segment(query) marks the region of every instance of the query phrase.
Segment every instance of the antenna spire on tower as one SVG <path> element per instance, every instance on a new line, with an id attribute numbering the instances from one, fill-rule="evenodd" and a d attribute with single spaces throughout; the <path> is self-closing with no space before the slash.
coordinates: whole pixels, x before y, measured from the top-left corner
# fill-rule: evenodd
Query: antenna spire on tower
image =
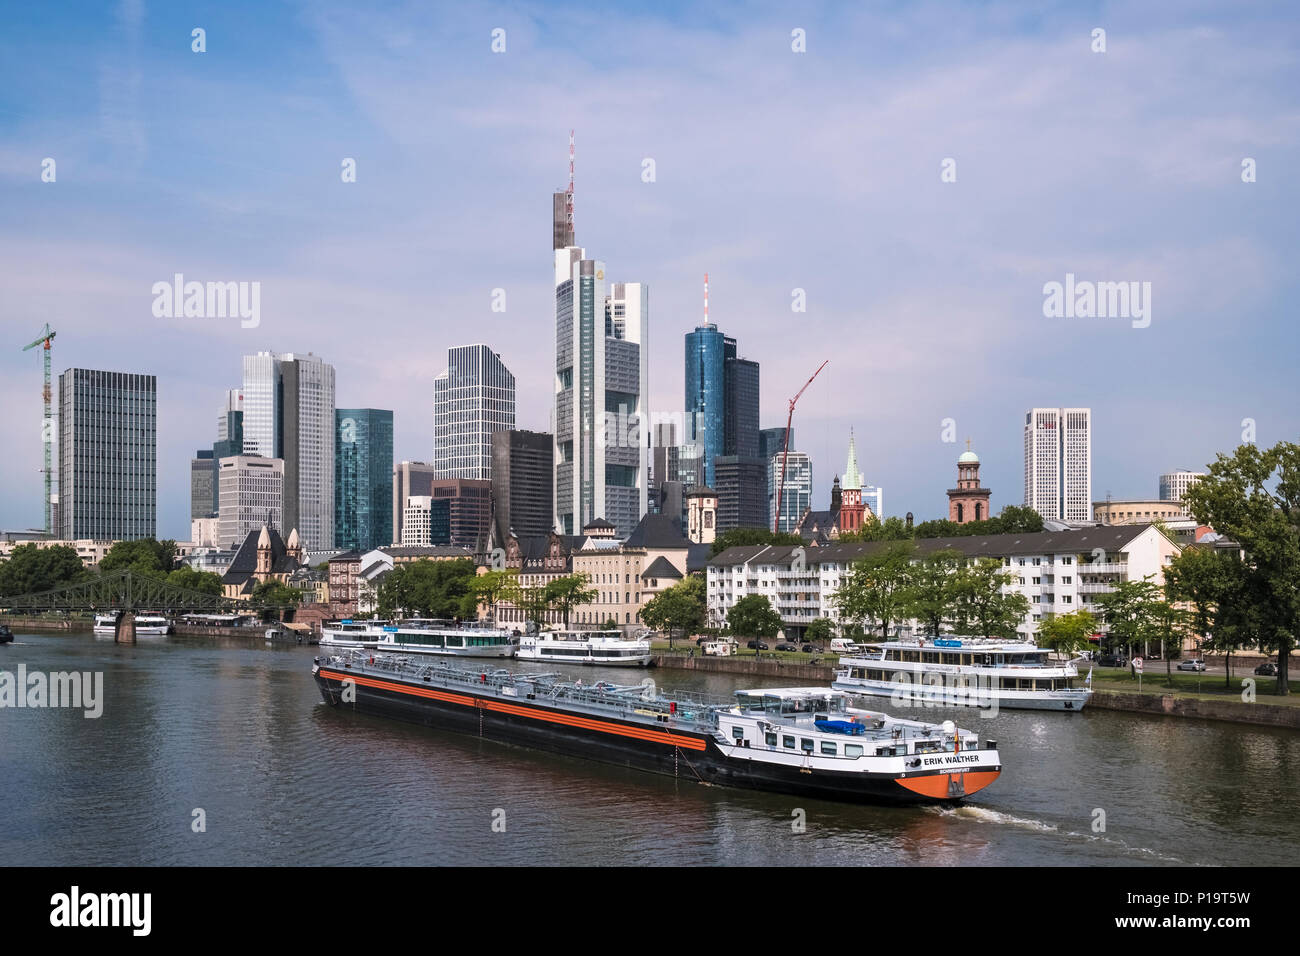
<path id="1" fill-rule="evenodd" d="M 708 273 L 704 274 L 704 323 L 706 326 L 710 323 L 709 316 L 709 288 Z"/>
<path id="2" fill-rule="evenodd" d="M 567 191 L 566 212 L 566 219 L 567 229 L 570 236 L 574 236 L 574 181 L 575 159 L 575 131 L 571 128 L 569 147 L 569 179 Z"/>

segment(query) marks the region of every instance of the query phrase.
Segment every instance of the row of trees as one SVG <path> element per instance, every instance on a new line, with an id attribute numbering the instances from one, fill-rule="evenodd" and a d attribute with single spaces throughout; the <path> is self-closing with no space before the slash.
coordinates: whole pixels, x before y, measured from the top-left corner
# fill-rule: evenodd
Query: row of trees
<path id="1" fill-rule="evenodd" d="M 476 619 L 480 607 L 486 607 L 490 616 L 497 603 L 507 600 L 522 609 L 527 620 L 541 626 L 552 611 L 558 613 L 567 627 L 574 607 L 594 601 L 598 594 L 585 573 L 554 578 L 541 587 L 522 586 L 517 569 L 492 570 L 479 574 L 472 559 L 451 561 L 422 560 L 398 565 L 380 580 L 376 596 L 377 611 L 382 618 L 404 615 L 451 619 Z"/>
<path id="2" fill-rule="evenodd" d="M 1029 602 L 1023 594 L 1002 591 L 1013 577 L 996 558 L 967 559 L 954 550 L 944 549 L 921 556 L 912 541 L 900 541 L 856 561 L 833 598 L 841 619 L 888 635 L 890 625 L 916 619 L 928 635 L 939 636 L 946 625 L 956 632 L 987 637 L 1012 637 L 1028 612 Z"/>
<path id="3" fill-rule="evenodd" d="M 118 542 L 113 545 L 95 569 L 86 568 L 75 549 L 65 545 L 42 547 L 34 543 L 16 546 L 8 560 L 0 563 L 0 596 L 36 593 L 88 580 L 97 574 L 107 574 L 129 569 L 134 575 L 165 580 L 170 584 L 216 595 L 222 594 L 221 577 L 215 573 L 198 571 L 177 562 L 175 542 L 170 540 L 139 539 Z"/>

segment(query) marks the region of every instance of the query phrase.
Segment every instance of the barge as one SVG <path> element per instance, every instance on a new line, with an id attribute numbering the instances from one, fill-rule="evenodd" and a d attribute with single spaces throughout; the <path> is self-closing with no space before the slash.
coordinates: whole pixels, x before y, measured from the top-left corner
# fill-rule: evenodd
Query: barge
<path id="1" fill-rule="evenodd" d="M 732 701 L 656 691 L 652 680 L 626 686 L 565 680 L 560 674 L 516 673 L 503 669 L 468 669 L 428 658 L 355 651 L 314 661 L 312 672 L 326 704 L 544 751 L 560 753 L 698 782 L 857 803 L 912 804 L 957 802 L 989 786 L 1003 769 L 996 745 L 954 725 L 895 719 L 884 713 L 851 708 L 850 695 L 826 687 L 740 690 Z"/>

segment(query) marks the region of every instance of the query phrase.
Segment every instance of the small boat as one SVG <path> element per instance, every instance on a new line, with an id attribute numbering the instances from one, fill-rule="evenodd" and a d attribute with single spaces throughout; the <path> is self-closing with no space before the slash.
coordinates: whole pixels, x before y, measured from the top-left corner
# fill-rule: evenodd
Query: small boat
<path id="1" fill-rule="evenodd" d="M 880 712 L 852 709 L 849 695 L 829 688 L 752 689 L 735 692 L 734 702 L 657 690 L 651 680 L 628 686 L 567 680 L 555 673 L 513 673 L 504 669 L 467 669 L 423 656 L 352 651 L 345 655 L 314 659 L 313 675 L 325 703 L 349 713 L 358 711 L 535 749 L 561 753 L 698 782 L 851 802 L 896 804 L 955 803 L 989 786 L 1003 770 L 996 743 L 946 721 L 940 724 L 898 719 Z"/>
<path id="2" fill-rule="evenodd" d="M 334 652 L 353 650 L 378 650 L 437 656 L 502 658 L 513 657 L 517 648 L 515 635 L 510 630 L 478 622 L 459 623 L 438 619 L 405 619 L 396 624 L 379 621 L 342 621 L 338 627 L 326 625 L 320 644 L 324 649 Z"/>
<path id="3" fill-rule="evenodd" d="M 581 664 L 603 666 L 649 666 L 651 662 L 651 645 L 649 640 L 626 639 L 620 631 L 561 630 L 524 635 L 520 639 L 517 656 L 521 660 L 545 661 L 551 663 Z"/>

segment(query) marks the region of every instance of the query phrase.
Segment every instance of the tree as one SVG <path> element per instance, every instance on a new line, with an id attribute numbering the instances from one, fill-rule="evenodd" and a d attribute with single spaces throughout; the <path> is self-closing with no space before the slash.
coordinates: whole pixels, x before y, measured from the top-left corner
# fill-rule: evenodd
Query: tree
<path id="1" fill-rule="evenodd" d="M 167 575 L 167 584 L 209 594 L 219 597 L 223 592 L 221 576 L 212 572 L 199 571 L 186 565 L 182 565 Z"/>
<path id="2" fill-rule="evenodd" d="M 487 619 L 494 622 L 496 605 L 505 595 L 515 592 L 519 574 L 516 569 L 504 569 L 500 570 L 488 570 L 476 576 L 470 587 L 470 596 L 473 607 L 463 616 L 468 617 L 476 616 L 478 606 L 487 606 Z"/>
<path id="3" fill-rule="evenodd" d="M 570 613 L 574 607 L 594 602 L 598 595 L 597 589 L 589 587 L 590 577 L 583 572 L 552 579 L 545 587 L 545 593 L 548 606 L 560 612 L 566 630 L 569 625 Z"/>
<path id="4" fill-rule="evenodd" d="M 1284 441 L 1265 451 L 1250 443 L 1239 446 L 1231 457 L 1219 454 L 1206 475 L 1185 492 L 1184 502 L 1199 523 L 1207 524 L 1242 546 L 1245 577 L 1239 596 L 1252 606 L 1240 616 L 1258 624 L 1258 646 L 1269 653 L 1278 652 L 1277 695 L 1289 694 L 1288 664 L 1300 630 L 1300 445 Z"/>
<path id="5" fill-rule="evenodd" d="M 1225 688 L 1231 685 L 1231 653 L 1250 643 L 1254 630 L 1244 618 L 1249 616 L 1250 603 L 1243 593 L 1246 583 L 1246 567 L 1237 555 L 1210 547 L 1190 546 L 1183 549 L 1164 570 L 1166 596 L 1172 601 L 1182 601 L 1190 604 L 1192 624 L 1199 639 L 1200 648 L 1224 651 L 1226 657 Z"/>
<path id="6" fill-rule="evenodd" d="M 302 592 L 298 589 L 285 586 L 275 579 L 269 579 L 256 584 L 251 594 L 251 602 L 256 603 L 296 606 L 301 602 Z M 264 620 L 269 620 L 275 617 L 275 611 L 271 608 L 265 608 L 262 615 Z"/>
<path id="7" fill-rule="evenodd" d="M 74 548 L 62 545 L 43 548 L 33 543 L 16 546 L 7 561 L 0 563 L 0 595 L 14 596 L 44 591 L 85 580 L 91 573 L 86 568 Z"/>
<path id="8" fill-rule="evenodd" d="M 692 576 L 684 579 L 661 592 L 646 603 L 641 612 L 641 620 L 652 629 L 667 631 L 671 648 L 675 632 L 679 629 L 685 634 L 702 626 L 706 618 L 706 600 L 704 579 Z"/>
<path id="9" fill-rule="evenodd" d="M 540 630 L 545 624 L 546 615 L 551 608 L 545 587 L 541 585 L 524 586 L 517 577 L 510 590 L 503 594 L 503 598 L 515 604 L 523 613 L 526 621 L 533 623 Z"/>
<path id="10" fill-rule="evenodd" d="M 1049 647 L 1061 654 L 1075 654 L 1089 647 L 1091 637 L 1096 629 L 1097 623 L 1095 618 L 1089 611 L 1081 609 L 1065 615 L 1053 615 L 1040 622 L 1037 633 L 1037 642 L 1040 647 Z"/>
<path id="11" fill-rule="evenodd" d="M 109 573 L 121 570 L 130 570 L 133 574 L 163 579 L 175 568 L 176 548 L 174 540 L 134 539 L 115 542 L 98 564 L 100 573 Z"/>
<path id="12" fill-rule="evenodd" d="M 757 638 L 772 638 L 781 630 L 782 620 L 765 595 L 754 594 L 740 599 L 729 609 L 727 616 L 728 628 L 732 634 Z"/>
<path id="13" fill-rule="evenodd" d="M 407 614 L 412 616 L 449 619 L 465 616 L 468 608 L 472 615 L 475 602 L 472 587 L 476 574 L 475 564 L 469 559 L 438 561 L 425 559 L 398 565 L 383 577 L 378 588 L 377 609 L 381 617 L 390 617 Z"/>
<path id="14" fill-rule="evenodd" d="M 809 624 L 804 633 L 804 641 L 823 645 L 834 637 L 834 627 L 829 617 L 817 617 Z"/>
<path id="15" fill-rule="evenodd" d="M 711 546 L 711 556 L 715 556 L 732 547 L 759 545 L 798 546 L 804 543 L 800 535 L 784 532 L 773 532 L 769 529 L 740 527 L 726 531 L 717 536 Z"/>
<path id="16" fill-rule="evenodd" d="M 863 622 L 870 629 L 880 626 L 884 637 L 888 637 L 890 625 L 904 618 L 910 580 L 911 562 L 915 554 L 915 546 L 909 541 L 893 543 L 856 561 L 843 580 L 833 599 L 841 619 L 850 622 Z"/>
<path id="17" fill-rule="evenodd" d="M 1160 588 L 1148 576 L 1142 580 L 1122 581 L 1115 583 L 1113 592 L 1099 595 L 1096 603 L 1104 616 L 1113 651 L 1115 640 L 1123 645 L 1131 658 L 1131 648 L 1157 638 L 1155 631 L 1157 607 L 1160 602 Z"/>
<path id="18" fill-rule="evenodd" d="M 862 526 L 858 532 L 848 532 L 840 535 L 839 542 L 903 541 L 912 539 L 913 535 L 903 520 L 895 516 L 882 520 L 873 514 Z"/>
<path id="19" fill-rule="evenodd" d="M 1172 651 L 1176 649 L 1181 650 L 1184 640 L 1193 630 L 1193 621 L 1191 613 L 1167 601 L 1159 600 L 1152 607 L 1151 632 L 1160 645 L 1161 654 L 1166 664 L 1167 683 L 1173 687 L 1172 672 Z"/>
<path id="20" fill-rule="evenodd" d="M 1013 581 L 1014 577 L 997 558 L 981 558 L 966 563 L 956 569 L 950 582 L 953 620 L 957 633 L 965 633 L 988 638 L 1014 638 L 1030 607 L 1028 599 L 1017 591 L 1004 592 L 1004 587 Z"/>
<path id="21" fill-rule="evenodd" d="M 906 591 L 905 616 L 915 619 L 921 623 L 926 634 L 937 638 L 942 632 L 943 623 L 951 617 L 955 602 L 955 574 L 961 555 L 954 550 L 944 549 L 930 553 L 918 561 L 913 561 L 909 574 L 909 583 Z"/>

